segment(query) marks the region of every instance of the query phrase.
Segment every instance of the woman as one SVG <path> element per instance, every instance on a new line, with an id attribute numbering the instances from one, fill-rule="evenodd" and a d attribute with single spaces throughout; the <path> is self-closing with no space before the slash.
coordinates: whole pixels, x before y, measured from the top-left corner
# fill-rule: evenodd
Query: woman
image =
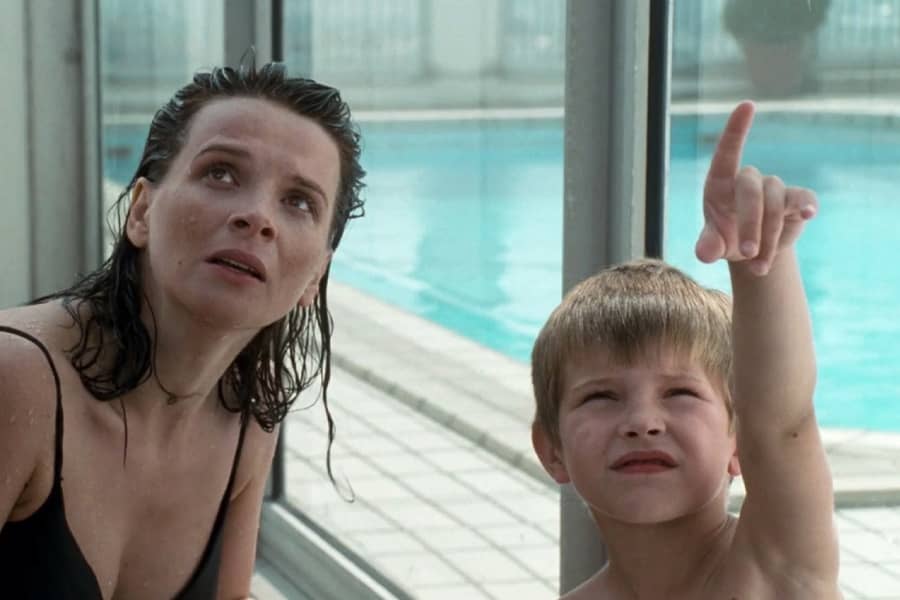
<path id="1" fill-rule="evenodd" d="M 327 270 L 348 219 L 362 213 L 359 139 L 338 91 L 305 79 L 287 78 L 279 65 L 213 69 L 183 88 L 155 115 L 137 172 L 119 200 L 131 203 L 110 259 L 70 288 L 23 307 L 0 312 L 0 578 L 5 596 L 18 598 L 139 599 L 243 598 L 249 594 L 263 492 L 280 422 L 299 393 L 321 375 L 324 395 L 329 377 L 331 328 L 326 303 Z"/>

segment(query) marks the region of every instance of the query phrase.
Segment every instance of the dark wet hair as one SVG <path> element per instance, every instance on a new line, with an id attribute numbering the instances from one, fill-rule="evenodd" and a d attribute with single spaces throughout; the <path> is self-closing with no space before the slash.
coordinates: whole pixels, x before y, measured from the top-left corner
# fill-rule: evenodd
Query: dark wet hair
<path id="1" fill-rule="evenodd" d="M 34 301 L 60 298 L 80 330 L 80 341 L 67 352 L 86 389 L 99 400 L 113 400 L 136 388 L 155 373 L 155 342 L 140 318 L 143 294 L 138 258 L 140 252 L 128 239 L 123 226 L 128 217 L 123 207 L 139 177 L 155 182 L 162 180 L 184 144 L 193 115 L 212 101 L 233 97 L 258 98 L 273 102 L 320 124 L 338 146 L 340 161 L 340 181 L 329 238 L 330 248 L 337 249 L 348 220 L 363 215 L 363 202 L 360 196 L 365 173 L 360 164 L 360 135 L 351 120 L 349 108 L 335 89 L 308 79 L 287 76 L 283 64 L 271 63 L 258 68 L 243 63 L 239 68 L 222 67 L 196 74 L 192 82 L 182 88 L 153 116 L 144 150 L 136 172 L 112 209 L 118 220 L 112 227 L 115 240 L 111 256 L 95 271 L 83 277 L 69 288 Z M 253 417 L 266 432 L 283 420 L 296 397 L 320 376 L 322 400 L 328 423 L 328 473 L 331 478 L 330 452 L 335 428 L 327 402 L 327 388 L 330 378 L 332 321 L 327 306 L 328 271 L 320 281 L 317 298 L 309 308 L 294 307 L 286 316 L 260 330 L 235 359 L 218 383 L 218 394 L 224 408 Z M 90 310 L 82 312 L 78 306 L 85 301 Z"/>

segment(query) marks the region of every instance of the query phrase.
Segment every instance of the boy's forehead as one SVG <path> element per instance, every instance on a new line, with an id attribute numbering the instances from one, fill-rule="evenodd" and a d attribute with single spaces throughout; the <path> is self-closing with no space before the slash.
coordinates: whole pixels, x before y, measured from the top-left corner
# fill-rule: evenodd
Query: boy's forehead
<path id="1" fill-rule="evenodd" d="M 638 368 L 645 369 L 659 375 L 668 376 L 688 377 L 708 381 L 709 376 L 694 353 L 676 349 L 670 345 L 661 342 L 647 345 L 634 352 L 617 352 L 604 344 L 596 343 L 577 351 L 563 364 L 562 379 L 564 388 L 570 389 L 591 379 L 614 378 L 622 375 L 623 371 Z"/>

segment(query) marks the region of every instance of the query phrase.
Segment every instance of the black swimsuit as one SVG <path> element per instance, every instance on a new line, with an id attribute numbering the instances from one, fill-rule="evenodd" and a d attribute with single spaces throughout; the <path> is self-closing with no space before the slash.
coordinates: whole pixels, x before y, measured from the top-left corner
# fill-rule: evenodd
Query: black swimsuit
<path id="1" fill-rule="evenodd" d="M 48 360 L 56 386 L 56 402 L 55 453 L 53 486 L 46 500 L 36 512 L 21 521 L 7 521 L 0 530 L 0 592 L 4 598 L 52 600 L 102 600 L 102 594 L 94 572 L 85 559 L 67 524 L 61 482 L 62 463 L 63 417 L 59 376 L 49 353 L 42 343 L 25 332 L 1 326 L 0 331 L 20 336 L 37 345 Z M 210 537 L 199 563 L 184 588 L 175 596 L 174 600 L 212 600 L 216 597 L 219 566 L 222 548 L 222 533 L 235 473 L 239 461 L 248 419 L 243 415 L 238 442 L 226 490 L 220 504 Z"/>

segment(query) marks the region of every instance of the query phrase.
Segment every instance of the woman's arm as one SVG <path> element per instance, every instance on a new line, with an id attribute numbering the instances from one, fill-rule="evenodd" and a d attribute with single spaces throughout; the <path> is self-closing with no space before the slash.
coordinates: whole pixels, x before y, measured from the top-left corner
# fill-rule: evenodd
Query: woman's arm
<path id="1" fill-rule="evenodd" d="M 52 456 L 55 426 L 56 390 L 50 367 L 38 347 L 22 338 L 6 332 L 0 332 L 0 531 L 11 517 L 17 520 L 34 511 L 41 499 L 36 497 L 30 504 L 24 496 L 26 488 L 35 476 L 42 455 Z"/>
<path id="2" fill-rule="evenodd" d="M 238 470 L 236 482 L 244 482 L 232 495 L 223 531 L 223 547 L 218 579 L 218 596 L 220 600 L 242 600 L 250 597 L 250 586 L 255 564 L 256 550 L 263 496 L 278 437 L 278 427 L 271 433 L 264 432 L 254 421 L 248 424 L 243 455 Z"/>

